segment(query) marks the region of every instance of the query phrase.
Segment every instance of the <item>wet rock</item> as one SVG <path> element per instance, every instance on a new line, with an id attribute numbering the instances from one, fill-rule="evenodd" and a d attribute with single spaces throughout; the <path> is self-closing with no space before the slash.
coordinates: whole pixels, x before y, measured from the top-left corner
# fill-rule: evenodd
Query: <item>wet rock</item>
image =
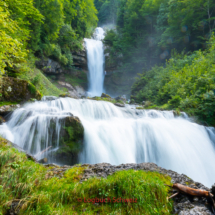
<path id="1" fill-rule="evenodd" d="M 44 96 L 42 99 L 42 101 L 52 101 L 58 99 L 58 97 L 54 96 Z"/>
<path id="2" fill-rule="evenodd" d="M 20 105 L 18 104 L 16 105 L 5 105 L 0 107 L 0 115 L 4 116 L 10 113 L 19 108 L 20 108 Z M 3 123 L 3 118 L 0 118 L 0 125 L 1 123 L 2 121 Z"/>
<path id="3" fill-rule="evenodd" d="M 120 103 L 116 103 L 113 105 L 120 107 L 125 107 L 125 104 Z"/>
<path id="4" fill-rule="evenodd" d="M 4 123 L 5 122 L 4 118 L 0 116 L 0 125 Z"/>
<path id="5" fill-rule="evenodd" d="M 70 116 L 63 119 L 61 119 L 61 127 L 59 143 L 59 149 L 51 155 L 55 158 L 51 158 L 59 162 L 66 164 L 71 165 L 78 162 L 78 155 L 83 149 L 84 128 L 79 118 L 74 116 Z"/>

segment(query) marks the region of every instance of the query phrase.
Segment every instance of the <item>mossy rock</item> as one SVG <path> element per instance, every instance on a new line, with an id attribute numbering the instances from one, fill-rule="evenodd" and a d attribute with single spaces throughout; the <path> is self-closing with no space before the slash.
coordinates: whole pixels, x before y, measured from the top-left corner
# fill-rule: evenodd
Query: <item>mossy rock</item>
<path id="1" fill-rule="evenodd" d="M 74 164 L 78 162 L 78 155 L 83 149 L 84 129 L 83 125 L 78 117 L 71 116 L 65 118 L 61 120 L 62 127 L 60 133 L 59 148 L 54 155 L 56 159 L 66 164 L 70 165 Z"/>
<path id="2" fill-rule="evenodd" d="M 28 82 L 28 81 L 10 77 L 2 77 L 0 83 L 1 87 L 0 88 L 0 101 L 16 102 L 20 102 L 27 101 L 31 99 L 34 99 L 41 100 L 42 96 L 41 94 L 35 87 L 32 83 Z"/>
<path id="3" fill-rule="evenodd" d="M 102 93 L 101 98 L 111 98 L 111 96 L 107 95 L 109 94 Z"/>

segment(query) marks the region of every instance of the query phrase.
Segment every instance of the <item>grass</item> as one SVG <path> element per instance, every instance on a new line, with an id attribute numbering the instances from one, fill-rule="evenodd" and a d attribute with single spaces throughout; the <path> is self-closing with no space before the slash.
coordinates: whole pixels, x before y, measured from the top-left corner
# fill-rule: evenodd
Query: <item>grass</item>
<path id="1" fill-rule="evenodd" d="M 35 63 L 36 59 L 33 55 L 30 55 L 28 61 L 28 62 L 22 64 L 20 68 L 19 69 L 18 78 L 29 81 L 35 86 L 37 90 L 38 90 L 45 96 L 57 96 L 63 93 L 65 91 L 63 91 L 60 89 L 59 89 L 53 84 L 51 82 L 40 70 L 35 67 Z"/>
<path id="2" fill-rule="evenodd" d="M 57 96 L 65 92 L 59 89 L 53 84 L 52 85 L 51 81 L 38 69 L 35 68 L 30 71 L 29 71 L 24 74 L 22 74 L 18 77 L 21 79 L 27 80 L 33 83 L 37 90 L 38 90 L 45 96 Z"/>
<path id="3" fill-rule="evenodd" d="M 28 159 L 24 153 L 20 153 L 15 149 L 7 145 L 7 141 L 0 137 L 0 214 L 5 214 L 11 203 L 15 200 L 19 201 L 20 214 L 42 214 L 46 215 L 53 214 L 59 215 L 82 214 L 143 214 L 147 215 L 156 214 L 171 214 L 172 208 L 172 202 L 167 202 L 168 188 L 165 184 L 170 184 L 170 177 L 154 172 L 148 172 L 140 170 L 136 171 L 135 170 L 119 171 L 106 178 L 91 178 L 80 183 L 85 167 L 77 165 L 67 170 L 62 178 L 57 177 L 52 167 L 46 167 Z M 97 199 L 106 199 L 107 203 L 102 203 Z"/>
<path id="4" fill-rule="evenodd" d="M 87 88 L 86 87 L 88 83 L 87 75 L 84 71 L 80 70 L 74 70 L 76 71 L 76 75 L 74 74 L 65 74 L 65 81 L 69 83 L 73 86 L 82 86 L 83 88 Z"/>
<path id="5" fill-rule="evenodd" d="M 19 103 L 15 102 L 11 102 L 5 101 L 1 101 L 0 103 L 0 107 L 6 105 L 15 105 Z"/>

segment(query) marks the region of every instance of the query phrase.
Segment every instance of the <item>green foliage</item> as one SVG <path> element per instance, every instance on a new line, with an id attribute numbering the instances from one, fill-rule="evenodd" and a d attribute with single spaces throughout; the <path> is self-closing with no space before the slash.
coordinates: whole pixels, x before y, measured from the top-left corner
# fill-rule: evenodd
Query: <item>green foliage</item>
<path id="1" fill-rule="evenodd" d="M 35 86 L 38 91 L 42 93 L 42 95 L 47 96 L 51 96 L 49 95 L 55 96 L 59 96 L 59 95 L 64 92 L 62 91 L 55 86 L 41 71 L 35 68 L 35 63 L 36 59 L 33 55 L 29 55 L 29 56 L 26 63 L 22 63 L 19 68 L 20 71 L 19 78 L 30 82 Z"/>
<path id="2" fill-rule="evenodd" d="M 201 123 L 215 126 L 215 94 L 214 96 L 215 88 L 215 81 L 214 77 L 215 73 L 214 61 L 215 53 L 215 39 L 213 36 L 209 42 L 207 51 L 196 51 L 190 55 L 176 54 L 167 62 L 165 67 L 155 67 L 151 70 L 143 73 L 132 87 L 132 93 L 136 102 L 142 102 L 143 100 L 147 100 L 151 101 L 157 105 L 161 105 L 168 104 L 169 108 L 178 108 L 182 111 L 185 111 L 191 115 L 196 115 Z"/>
<path id="3" fill-rule="evenodd" d="M 171 214 L 172 208 L 172 202 L 167 200 L 168 188 L 165 184 L 171 185 L 171 177 L 154 172 L 146 172 L 141 170 L 137 171 L 133 170 L 123 171 L 119 171 L 106 178 L 91 178 L 80 183 L 84 172 L 87 167 L 75 166 L 65 172 L 62 178 L 56 177 L 54 169 L 52 172 L 52 167 L 46 167 L 27 159 L 26 155 L 7 145 L 6 141 L 0 137 L 0 170 L 1 176 L 0 180 L 1 184 L 0 189 L 0 213 L 5 213 L 13 200 L 19 199 L 21 209 L 20 214 L 82 214 L 83 210 L 88 214 L 130 214 Z M 97 205 L 83 202 L 87 200 L 96 201 L 96 199 L 111 199 L 110 203 L 100 203 Z M 136 201 L 132 203 L 122 201 L 120 198 Z M 77 201 L 81 199 L 83 201 Z"/>
<path id="4" fill-rule="evenodd" d="M 164 64 L 171 56 L 172 50 L 176 49 L 180 53 L 183 49 L 187 52 L 201 49 L 204 50 L 209 39 L 215 27 L 214 23 L 215 15 L 215 5 L 214 1 L 196 0 L 183 0 L 179 1 L 175 0 L 120 0 L 119 2 L 117 16 L 117 31 L 111 31 L 107 32 L 104 42 L 107 47 L 107 52 L 111 54 L 107 59 L 118 67 L 117 71 L 122 72 L 124 76 L 130 77 L 130 73 L 134 76 L 143 70 L 150 70 L 154 65 Z M 102 0 L 98 1 L 97 0 L 98 8 L 101 7 Z"/>
<path id="5" fill-rule="evenodd" d="M 117 19 L 117 11 L 120 0 L 95 0 L 95 7 L 96 7 L 98 11 L 98 17 L 100 26 L 101 25 L 111 23 L 115 24 Z"/>
<path id="6" fill-rule="evenodd" d="M 84 37 L 90 36 L 94 28 L 97 24 L 97 18 L 96 14 L 97 12 L 94 5 L 93 0 L 77 0 L 73 1 L 67 0 L 6 0 L 0 2 L 0 40 L 1 44 L 0 49 L 0 73 L 2 74 L 8 71 L 8 75 L 13 76 L 20 64 L 26 61 L 29 53 L 34 53 L 40 57 L 50 57 L 60 62 L 64 67 L 71 67 L 73 63 L 71 51 L 82 49 L 82 41 Z"/>

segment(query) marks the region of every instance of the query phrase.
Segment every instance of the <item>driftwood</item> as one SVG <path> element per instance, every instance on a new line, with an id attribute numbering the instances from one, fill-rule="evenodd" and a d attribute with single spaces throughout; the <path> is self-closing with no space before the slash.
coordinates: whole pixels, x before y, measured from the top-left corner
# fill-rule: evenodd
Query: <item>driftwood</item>
<path id="1" fill-rule="evenodd" d="M 171 186 L 167 185 L 167 186 L 171 187 L 178 192 L 167 198 L 169 199 L 174 197 L 180 193 L 190 195 L 190 196 L 203 197 L 207 198 L 212 205 L 212 210 L 214 214 L 215 212 L 215 208 L 214 195 L 208 191 L 203 190 L 199 189 L 195 189 L 176 183 Z"/>

